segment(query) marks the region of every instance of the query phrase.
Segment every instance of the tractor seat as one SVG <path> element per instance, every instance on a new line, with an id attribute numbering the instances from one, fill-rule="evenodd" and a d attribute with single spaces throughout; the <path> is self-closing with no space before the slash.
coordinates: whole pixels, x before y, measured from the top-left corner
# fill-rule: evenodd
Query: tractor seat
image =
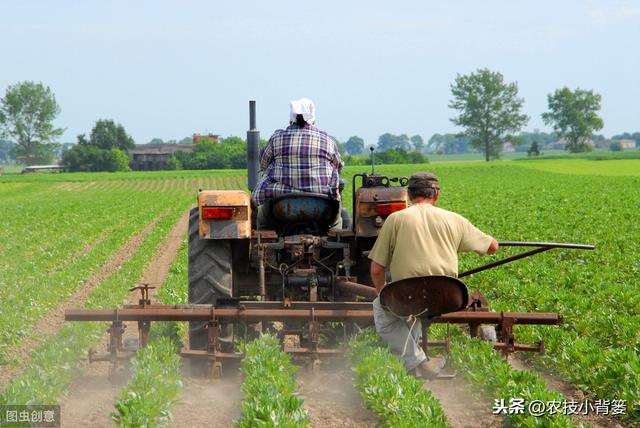
<path id="1" fill-rule="evenodd" d="M 307 192 L 298 192 L 294 193 L 290 193 L 279 196 L 270 201 L 269 208 L 269 216 L 284 229 L 291 230 L 303 228 L 304 232 L 300 231 L 297 233 L 310 233 L 327 231 L 333 224 L 339 212 L 340 206 L 340 202 L 327 195 Z"/>

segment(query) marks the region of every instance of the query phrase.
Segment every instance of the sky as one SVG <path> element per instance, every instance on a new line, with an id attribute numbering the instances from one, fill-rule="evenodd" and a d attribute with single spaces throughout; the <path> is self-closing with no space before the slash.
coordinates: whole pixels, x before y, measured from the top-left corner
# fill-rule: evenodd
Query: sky
<path id="1" fill-rule="evenodd" d="M 244 136 L 248 127 L 248 100 L 256 99 L 258 127 L 263 138 L 288 124 L 290 99 L 308 97 L 316 103 L 318 126 L 343 141 L 356 134 L 372 145 L 382 133 L 421 135 L 427 140 L 433 133 L 459 132 L 449 119 L 456 113 L 449 109 L 450 87 L 457 74 L 466 74 L 485 67 L 503 74 L 507 82 L 518 81 L 519 95 L 525 99 L 524 110 L 531 118 L 525 130 L 550 130 L 539 117 L 547 108 L 547 94 L 561 87 L 592 89 L 601 94 L 605 135 L 640 130 L 640 1 L 597 0 L 529 1 L 466 0 L 452 1 L 259 1 L 225 2 L 208 0 L 156 1 L 7 1 L 0 1 L 0 95 L 11 85 L 24 80 L 39 81 L 53 89 L 62 111 L 54 123 L 66 130 L 60 142 L 73 142 L 78 134 L 89 132 L 97 119 L 112 119 L 122 124 L 139 144 L 155 138 L 178 139 L 197 133 Z"/>

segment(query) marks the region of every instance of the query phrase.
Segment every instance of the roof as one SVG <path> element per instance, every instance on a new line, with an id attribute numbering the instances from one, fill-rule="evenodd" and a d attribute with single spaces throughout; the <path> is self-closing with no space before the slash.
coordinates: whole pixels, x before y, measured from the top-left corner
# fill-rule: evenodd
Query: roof
<path id="1" fill-rule="evenodd" d="M 194 150 L 195 146 L 194 144 L 137 144 L 134 149 L 129 149 L 129 154 L 172 154 L 178 151 L 183 151 L 190 152 Z"/>

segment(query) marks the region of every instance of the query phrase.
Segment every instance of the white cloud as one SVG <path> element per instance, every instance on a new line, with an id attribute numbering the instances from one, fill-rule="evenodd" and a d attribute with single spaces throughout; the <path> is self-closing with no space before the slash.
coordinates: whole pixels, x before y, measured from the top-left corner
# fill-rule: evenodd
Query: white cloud
<path id="1" fill-rule="evenodd" d="M 588 13 L 594 23 L 601 25 L 608 25 L 623 20 L 636 18 L 640 17 L 640 2 L 627 0 L 625 1 L 589 1 L 589 6 Z"/>

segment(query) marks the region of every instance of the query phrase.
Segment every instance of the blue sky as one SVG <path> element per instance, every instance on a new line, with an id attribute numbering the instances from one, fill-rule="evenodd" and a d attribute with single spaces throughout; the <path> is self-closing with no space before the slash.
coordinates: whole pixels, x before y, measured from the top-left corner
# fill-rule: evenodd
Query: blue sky
<path id="1" fill-rule="evenodd" d="M 486 67 L 503 73 L 507 81 L 517 81 L 530 121 L 527 130 L 546 129 L 539 116 L 546 108 L 546 94 L 565 85 L 597 90 L 603 97 L 604 135 L 640 130 L 640 1 L 383 1 L 326 1 L 322 2 L 266 1 L 225 2 L 205 1 L 56 1 L 7 1 L 0 3 L 0 90 L 23 79 L 41 81 L 52 88 L 63 111 L 55 123 L 67 129 L 61 141 L 75 141 L 76 134 L 88 132 L 98 118 L 111 118 L 123 124 L 139 144 L 154 137 L 178 139 L 196 132 L 243 136 L 248 128 L 248 99 L 258 100 L 258 126 L 264 138 L 288 121 L 288 100 L 305 96 L 315 101 L 319 126 L 343 141 L 356 134 L 373 144 L 382 132 L 420 134 L 427 140 L 434 132 L 455 132 L 449 108 L 450 85 L 456 76 Z"/>

